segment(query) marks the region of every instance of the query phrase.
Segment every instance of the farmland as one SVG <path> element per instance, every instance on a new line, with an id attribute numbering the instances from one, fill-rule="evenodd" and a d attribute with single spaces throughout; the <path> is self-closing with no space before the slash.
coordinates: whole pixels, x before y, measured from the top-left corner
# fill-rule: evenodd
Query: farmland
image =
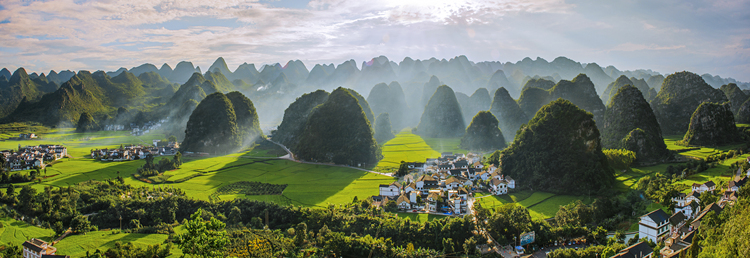
<path id="1" fill-rule="evenodd" d="M 436 151 L 430 146 L 419 136 L 411 133 L 408 129 L 404 129 L 396 135 L 396 137 L 387 142 L 383 145 L 382 152 L 384 157 L 376 166 L 374 170 L 378 171 L 389 172 L 393 170 L 397 170 L 401 161 L 410 162 L 423 162 L 428 158 L 436 158 L 440 156 L 440 152 Z"/>
<path id="2" fill-rule="evenodd" d="M 556 195 L 551 193 L 536 191 L 534 192 L 526 190 L 523 191 L 513 192 L 507 195 L 496 196 L 485 193 L 475 193 L 476 203 L 487 209 L 493 209 L 505 204 L 513 203 L 527 208 L 532 218 L 537 219 L 544 219 L 553 218 L 561 206 L 580 199 L 587 204 L 593 203 L 593 199 L 586 196 Z"/>

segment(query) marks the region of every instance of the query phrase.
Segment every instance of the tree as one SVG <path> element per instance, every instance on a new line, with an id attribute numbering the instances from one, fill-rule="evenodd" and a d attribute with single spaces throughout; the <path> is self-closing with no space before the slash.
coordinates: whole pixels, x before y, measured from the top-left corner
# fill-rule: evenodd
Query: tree
<path id="1" fill-rule="evenodd" d="M 53 225 L 52 229 L 53 229 L 56 235 L 62 235 L 65 231 L 65 229 L 63 225 L 62 221 L 56 221 Z"/>
<path id="2" fill-rule="evenodd" d="M 239 223 L 242 221 L 241 211 L 237 206 L 233 206 L 231 210 L 229 215 L 230 223 L 234 224 L 238 224 Z"/>
<path id="3" fill-rule="evenodd" d="M 82 215 L 77 215 L 71 220 L 71 224 L 72 232 L 75 233 L 84 233 L 84 234 L 92 230 L 93 228 L 90 223 L 87 217 L 86 217 Z"/>
<path id="4" fill-rule="evenodd" d="M 401 161 L 399 168 L 396 174 L 397 177 L 402 177 L 409 173 L 408 163 Z"/>
<path id="5" fill-rule="evenodd" d="M 168 142 L 172 143 L 173 142 L 177 142 L 177 140 L 176 136 L 172 135 L 168 138 Z"/>
<path id="6" fill-rule="evenodd" d="M 295 227 L 294 243 L 297 248 L 301 248 L 304 244 L 306 240 L 307 232 L 307 227 L 306 223 L 302 222 L 301 222 Z"/>
<path id="7" fill-rule="evenodd" d="M 200 257 L 223 257 L 223 249 L 229 242 L 226 230 L 224 230 L 226 224 L 213 217 L 208 221 L 204 221 L 202 217 L 203 215 L 203 210 L 199 208 L 196 212 L 191 215 L 191 219 L 184 222 L 186 232 L 177 236 L 176 240 L 183 253 Z"/>

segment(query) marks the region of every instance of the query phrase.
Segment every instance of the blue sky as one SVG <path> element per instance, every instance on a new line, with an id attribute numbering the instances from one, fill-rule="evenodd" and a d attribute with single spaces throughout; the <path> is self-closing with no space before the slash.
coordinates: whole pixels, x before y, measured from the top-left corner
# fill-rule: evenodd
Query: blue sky
<path id="1" fill-rule="evenodd" d="M 22 66 L 31 71 L 46 72 L 50 70 L 115 70 L 120 67 L 130 68 L 145 63 L 176 65 L 178 61 L 187 60 L 205 69 L 219 56 L 225 57 L 231 70 L 244 62 L 260 64 L 302 60 L 310 69 L 316 63 L 339 63 L 351 59 L 361 62 L 382 54 L 397 62 L 408 56 L 416 59 L 443 58 L 465 55 L 472 61 L 490 61 L 515 62 L 525 57 L 552 59 L 561 55 L 583 63 L 596 62 L 602 66 L 613 65 L 620 69 L 651 69 L 666 74 L 684 70 L 750 81 L 750 1 L 724 1 L 630 0 L 626 1 L 508 0 L 481 1 L 477 0 L 397 0 L 375 1 L 315 0 L 306 1 L 264 0 L 211 1 L 185 0 L 179 1 L 137 0 L 83 1 L 64 0 L 30 1 L 5 0 L 0 6 L 0 67 L 16 68 Z"/>

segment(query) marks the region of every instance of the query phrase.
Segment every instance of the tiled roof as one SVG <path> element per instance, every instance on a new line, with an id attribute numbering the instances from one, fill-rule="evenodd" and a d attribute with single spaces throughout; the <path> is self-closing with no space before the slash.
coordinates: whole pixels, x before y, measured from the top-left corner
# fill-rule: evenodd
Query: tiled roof
<path id="1" fill-rule="evenodd" d="M 651 212 L 643 216 L 647 216 L 650 218 L 655 222 L 658 224 L 660 224 L 665 221 L 669 219 L 669 217 L 662 209 L 658 209 L 656 210 Z"/>

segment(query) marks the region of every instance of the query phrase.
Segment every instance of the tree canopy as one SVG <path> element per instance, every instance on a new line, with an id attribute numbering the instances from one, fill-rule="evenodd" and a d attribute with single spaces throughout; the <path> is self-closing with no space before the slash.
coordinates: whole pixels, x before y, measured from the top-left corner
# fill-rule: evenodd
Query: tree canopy
<path id="1" fill-rule="evenodd" d="M 501 130 L 498 126 L 498 121 L 494 115 L 489 111 L 479 111 L 473 118 L 470 125 L 467 127 L 466 132 L 462 138 L 459 146 L 463 149 L 469 150 L 492 151 L 505 148 L 506 144 Z"/>
<path id="2" fill-rule="evenodd" d="M 527 126 L 521 128 L 514 142 L 507 148 L 502 151 L 500 162 L 503 173 L 512 176 L 519 185 L 559 193 L 580 193 L 586 191 L 597 191 L 605 189 L 613 183 L 614 175 L 602 151 L 599 136 L 599 131 L 594 122 L 592 114 L 580 109 L 568 100 L 559 99 L 541 108 Z"/>
<path id="3" fill-rule="evenodd" d="M 458 137 L 464 134 L 465 125 L 460 106 L 452 89 L 445 85 L 438 87 L 434 94 L 430 99 L 421 118 L 420 122 L 417 128 L 417 133 L 425 137 L 436 138 Z"/>
<path id="4" fill-rule="evenodd" d="M 298 144 L 292 150 L 300 159 L 321 162 L 332 162 L 337 164 L 358 165 L 373 165 L 382 158 L 381 150 L 373 136 L 373 132 L 362 107 L 350 90 L 340 87 L 332 92 L 326 101 L 313 109 L 306 123 Z"/>

